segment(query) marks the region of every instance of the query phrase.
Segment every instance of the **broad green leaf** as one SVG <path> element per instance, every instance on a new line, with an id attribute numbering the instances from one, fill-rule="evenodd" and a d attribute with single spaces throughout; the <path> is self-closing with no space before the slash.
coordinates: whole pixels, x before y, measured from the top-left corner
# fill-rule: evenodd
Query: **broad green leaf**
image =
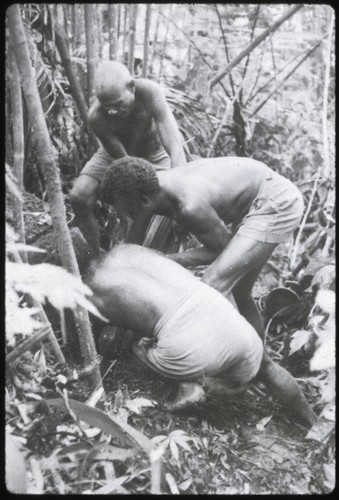
<path id="1" fill-rule="evenodd" d="M 172 455 L 175 460 L 179 460 L 179 451 L 177 446 L 174 440 L 170 440 L 169 443 L 170 448 L 171 452 Z"/>
<path id="2" fill-rule="evenodd" d="M 149 453 L 152 448 L 152 442 L 143 434 L 129 425 L 113 417 L 108 415 L 102 411 L 75 400 L 69 399 L 70 408 L 80 420 L 92 426 L 100 428 L 104 432 L 114 437 L 124 445 L 129 447 L 133 447 L 136 445 L 147 453 Z M 67 411 L 67 410 L 64 400 L 60 398 L 45 400 L 47 404 L 55 406 Z"/>

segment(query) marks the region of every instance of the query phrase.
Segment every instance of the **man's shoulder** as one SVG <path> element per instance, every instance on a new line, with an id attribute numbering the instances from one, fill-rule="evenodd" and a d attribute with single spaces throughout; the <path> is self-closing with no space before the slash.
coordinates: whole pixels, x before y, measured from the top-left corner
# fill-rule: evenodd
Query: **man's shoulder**
<path id="1" fill-rule="evenodd" d="M 160 85 L 155 81 L 145 78 L 139 78 L 135 80 L 136 88 L 139 95 L 143 98 L 148 98 L 152 96 L 162 92 Z"/>

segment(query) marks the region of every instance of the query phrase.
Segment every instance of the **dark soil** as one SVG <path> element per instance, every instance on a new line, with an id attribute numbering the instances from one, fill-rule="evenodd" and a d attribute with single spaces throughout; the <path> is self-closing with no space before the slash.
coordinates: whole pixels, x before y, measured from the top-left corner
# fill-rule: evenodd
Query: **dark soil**
<path id="1" fill-rule="evenodd" d="M 323 459 L 318 458 L 327 451 L 317 442 L 305 438 L 308 430 L 296 422 L 288 412 L 266 395 L 263 388 L 253 386 L 242 395 L 228 399 L 219 397 L 207 400 L 204 404 L 177 415 L 166 410 L 163 405 L 171 390 L 170 383 L 153 378 L 148 372 L 132 364 L 125 353 L 124 359 L 118 360 L 105 379 L 105 387 L 108 393 L 113 395 L 119 392 L 130 398 L 144 397 L 156 403 L 155 407 L 143 408 L 142 415 L 133 414 L 129 418 L 128 422 L 151 438 L 159 434 L 167 434 L 176 429 L 184 430 L 189 436 L 200 438 L 204 445 L 203 449 L 195 450 L 193 454 L 184 451 L 180 469 L 171 467 L 171 472 L 178 484 L 189 477 L 193 480 L 186 493 L 201 494 L 239 494 L 243 493 L 256 494 L 316 494 L 329 492 L 324 485 Z M 261 431 L 256 426 L 263 418 L 273 416 Z"/>

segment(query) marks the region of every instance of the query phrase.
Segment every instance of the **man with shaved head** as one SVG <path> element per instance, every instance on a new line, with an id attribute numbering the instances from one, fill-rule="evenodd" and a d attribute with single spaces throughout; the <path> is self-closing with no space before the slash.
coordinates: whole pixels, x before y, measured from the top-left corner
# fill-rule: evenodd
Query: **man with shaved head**
<path id="1" fill-rule="evenodd" d="M 156 82 L 142 78 L 134 79 L 124 65 L 115 61 L 101 62 L 97 69 L 95 81 L 95 99 L 89 111 L 89 123 L 102 144 L 98 150 L 85 166 L 75 183 L 70 195 L 72 204 L 78 225 L 86 239 L 96 254 L 100 253 L 100 235 L 98 223 L 94 214 L 94 207 L 97 199 L 102 178 L 113 159 L 117 159 L 129 155 L 146 159 L 158 170 L 185 165 L 186 161 L 177 124 L 160 87 Z"/>

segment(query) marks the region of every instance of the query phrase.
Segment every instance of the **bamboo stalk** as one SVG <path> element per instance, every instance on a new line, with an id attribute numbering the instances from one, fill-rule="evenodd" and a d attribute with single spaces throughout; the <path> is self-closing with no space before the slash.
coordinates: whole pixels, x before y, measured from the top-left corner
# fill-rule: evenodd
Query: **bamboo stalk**
<path id="1" fill-rule="evenodd" d="M 158 76 L 158 81 L 160 80 L 162 71 L 163 63 L 165 57 L 165 53 L 167 42 L 168 33 L 169 29 L 169 23 L 172 10 L 173 4 L 170 4 L 170 8 L 168 17 L 167 18 L 166 28 L 164 40 L 163 41 L 162 54 Z"/>
<path id="2" fill-rule="evenodd" d="M 94 10 L 95 4 L 85 4 L 85 24 L 86 42 L 87 64 L 87 100 L 90 107 L 94 98 L 94 77 L 95 69 L 96 49 L 95 26 L 95 12 Z"/>
<path id="3" fill-rule="evenodd" d="M 95 8 L 95 18 L 96 30 L 98 37 L 98 53 L 100 60 L 102 57 L 102 37 L 101 12 L 101 5 L 96 3 Z"/>
<path id="4" fill-rule="evenodd" d="M 108 7 L 108 14 L 109 36 L 109 54 L 110 60 L 116 60 L 117 58 L 117 41 L 116 18 L 116 6 L 113 4 L 109 4 Z"/>
<path id="5" fill-rule="evenodd" d="M 67 44 L 65 33 L 61 25 L 57 24 L 55 27 L 55 33 L 56 43 L 65 71 L 66 75 L 70 85 L 70 90 L 77 106 L 82 120 L 86 127 L 92 147 L 96 150 L 99 145 L 98 141 L 89 123 L 87 113 L 87 105 L 79 82 L 75 74 L 69 50 Z"/>
<path id="6" fill-rule="evenodd" d="M 36 76 L 30 60 L 30 56 L 20 10 L 19 4 L 12 4 L 6 11 L 10 36 L 13 43 L 16 62 L 20 75 L 23 90 L 30 120 L 34 123 L 33 131 L 38 160 L 43 170 L 49 200 L 51 207 L 51 213 L 53 226 L 58 243 L 59 254 L 64 267 L 74 275 L 80 276 L 79 270 L 66 218 L 66 213 L 60 179 L 59 171 L 55 162 L 47 126 L 40 99 L 36 81 Z M 86 365 L 90 364 L 96 357 L 96 350 L 87 311 L 81 309 L 80 314 L 74 313 L 81 326 L 81 335 L 79 339 L 81 351 Z M 101 378 L 99 366 L 93 374 L 92 381 L 96 386 L 100 382 Z"/>
<path id="7" fill-rule="evenodd" d="M 152 75 L 153 69 L 154 58 L 156 53 L 156 48 L 158 36 L 158 32 L 160 23 L 160 18 L 162 6 L 162 4 L 158 4 L 157 16 L 156 21 L 154 36 L 153 41 L 153 45 L 152 56 L 150 66 L 150 72 Z"/>
<path id="8" fill-rule="evenodd" d="M 128 65 L 128 69 L 133 76 L 134 72 L 134 67 L 135 39 L 137 15 L 138 4 L 130 4 L 130 10 L 129 17 L 130 21 L 129 38 L 129 44 Z"/>
<path id="9" fill-rule="evenodd" d="M 151 4 L 147 4 L 146 9 L 145 29 L 144 38 L 143 56 L 142 69 L 142 76 L 147 77 L 148 58 L 149 46 L 149 33 L 150 29 L 151 11 Z"/>
<path id="10" fill-rule="evenodd" d="M 127 28 L 128 10 L 128 5 L 126 4 L 124 4 L 124 8 L 123 27 L 123 34 L 122 53 L 122 60 L 125 64 L 125 52 L 126 46 L 127 32 Z"/>
<path id="11" fill-rule="evenodd" d="M 324 82 L 323 103 L 322 122 L 323 144 L 323 151 L 324 165 L 323 174 L 325 178 L 329 177 L 331 169 L 330 165 L 329 154 L 328 134 L 327 125 L 328 94 L 330 74 L 331 60 L 331 52 L 332 40 L 334 25 L 334 17 L 333 12 L 331 12 L 330 25 L 328 34 L 327 47 L 326 62 Z"/>
<path id="12" fill-rule="evenodd" d="M 9 42 L 8 55 L 8 63 L 10 75 L 10 97 L 12 117 L 13 158 L 13 173 L 17 181 L 17 186 L 21 194 L 23 194 L 23 176 L 24 154 L 24 133 L 22 95 L 20 77 L 16 64 L 13 50 Z M 25 243 L 25 227 L 22 206 L 22 201 L 16 196 L 12 196 L 13 208 L 13 223 L 14 229 L 18 236 L 18 242 Z M 25 251 L 21 249 L 20 254 L 23 261 L 27 263 L 27 255 Z"/>

